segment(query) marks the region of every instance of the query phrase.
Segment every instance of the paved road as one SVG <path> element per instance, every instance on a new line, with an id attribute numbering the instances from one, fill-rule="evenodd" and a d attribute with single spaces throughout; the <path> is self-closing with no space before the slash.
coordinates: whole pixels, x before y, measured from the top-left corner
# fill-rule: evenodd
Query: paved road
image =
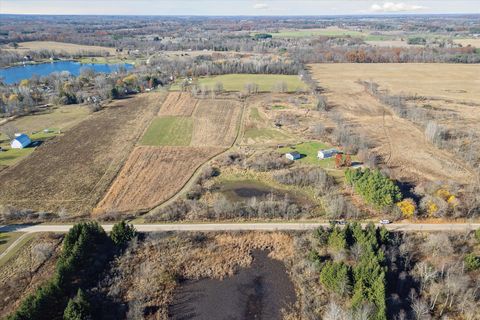
<path id="1" fill-rule="evenodd" d="M 329 223 L 216 223 L 214 224 L 135 224 L 135 228 L 140 232 L 185 231 L 245 231 L 249 230 L 264 231 L 289 230 L 307 230 L 314 229 L 320 226 L 329 226 Z M 429 232 L 442 231 L 463 232 L 480 228 L 480 223 L 425 224 L 405 224 L 392 224 L 386 225 L 388 230 L 409 232 L 418 231 L 425 231 Z M 74 225 L 8 225 L 4 226 L 0 226 L 0 232 L 25 232 L 29 233 L 36 232 L 66 232 Z M 101 225 L 106 231 L 110 231 L 113 225 L 109 224 Z"/>

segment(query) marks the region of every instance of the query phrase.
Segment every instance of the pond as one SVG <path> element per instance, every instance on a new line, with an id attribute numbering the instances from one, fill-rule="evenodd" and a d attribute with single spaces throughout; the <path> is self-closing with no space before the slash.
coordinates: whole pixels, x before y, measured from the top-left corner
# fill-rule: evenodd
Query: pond
<path id="1" fill-rule="evenodd" d="M 246 320 L 257 319 L 269 320 L 282 319 L 282 310 L 290 310 L 295 303 L 296 297 L 294 286 L 287 274 L 286 268 L 282 262 L 268 257 L 268 252 L 258 250 L 253 252 L 253 261 L 249 268 L 243 268 L 234 276 L 221 280 L 213 279 L 187 280 L 181 283 L 174 293 L 173 303 L 169 308 L 169 319 L 221 320 L 228 319 Z"/>
<path id="2" fill-rule="evenodd" d="M 59 61 L 57 62 L 35 64 L 30 64 L 6 68 L 0 68 L 0 76 L 4 81 L 5 83 L 10 84 L 17 83 L 24 79 L 29 79 L 34 75 L 43 76 L 47 76 L 52 73 L 66 71 L 75 76 L 79 75 L 82 68 L 90 68 L 99 73 L 110 73 L 118 71 L 121 66 L 128 70 L 133 68 L 133 65 L 124 63 L 120 64 L 84 64 L 73 61 Z"/>

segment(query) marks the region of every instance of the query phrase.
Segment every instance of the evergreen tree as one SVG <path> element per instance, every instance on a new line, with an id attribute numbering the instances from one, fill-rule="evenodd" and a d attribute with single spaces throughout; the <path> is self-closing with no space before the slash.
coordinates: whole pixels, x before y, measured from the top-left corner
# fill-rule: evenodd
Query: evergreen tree
<path id="1" fill-rule="evenodd" d="M 90 305 L 84 292 L 80 289 L 79 289 L 76 296 L 72 299 L 70 299 L 66 308 L 63 315 L 63 320 L 88 320 L 92 319 L 90 308 Z"/>
<path id="2" fill-rule="evenodd" d="M 113 226 L 112 231 L 110 235 L 110 237 L 115 244 L 119 246 L 124 246 L 132 239 L 136 236 L 136 231 L 133 225 L 128 225 L 125 221 L 121 221 Z"/>

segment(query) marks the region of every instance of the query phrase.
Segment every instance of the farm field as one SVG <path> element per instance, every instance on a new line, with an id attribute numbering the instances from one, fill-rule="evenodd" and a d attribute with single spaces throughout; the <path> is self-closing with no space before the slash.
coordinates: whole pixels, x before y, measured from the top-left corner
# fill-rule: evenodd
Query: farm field
<path id="1" fill-rule="evenodd" d="M 167 116 L 165 117 L 159 117 L 155 118 L 142 138 L 139 144 L 150 146 L 188 146 L 192 138 L 193 119 L 189 117 L 183 117 Z"/>
<path id="2" fill-rule="evenodd" d="M 459 44 L 460 44 L 465 47 L 470 45 L 471 46 L 476 48 L 480 48 L 480 38 L 470 39 L 467 38 L 463 39 L 454 39 L 453 42 Z"/>
<path id="3" fill-rule="evenodd" d="M 344 36 L 355 36 L 360 37 L 368 35 L 368 33 L 335 27 L 329 27 L 325 28 L 305 29 L 288 29 L 280 30 L 279 32 L 271 33 L 273 37 L 284 38 L 297 38 L 317 36 L 337 36 L 335 37 Z"/>
<path id="4" fill-rule="evenodd" d="M 59 42 L 51 41 L 32 41 L 30 42 L 22 42 L 18 43 L 19 47 L 15 49 L 11 47 L 5 46 L 1 49 L 3 49 L 20 52 L 24 52 L 32 50 L 51 50 L 59 52 L 61 51 L 69 54 L 73 54 L 78 53 L 83 51 L 87 51 L 104 52 L 110 55 L 115 55 L 116 53 L 115 48 L 109 47 L 96 46 L 80 45 L 76 44 Z"/>
<path id="5" fill-rule="evenodd" d="M 367 93 L 358 80 L 372 81 L 380 85 L 380 89 L 387 89 L 394 94 L 401 93 L 441 99 L 448 104 L 448 100 L 456 101 L 449 108 L 458 108 L 456 114 L 471 119 L 466 123 L 479 124 L 472 119 L 478 119 L 478 113 L 475 106 L 467 103 L 480 103 L 480 94 L 478 90 L 480 66 L 476 65 L 422 64 L 379 64 L 371 65 L 349 64 L 317 64 L 310 67 L 320 86 L 326 90 L 326 96 L 333 109 L 338 111 L 347 123 L 355 124 L 357 132 L 366 136 L 376 147 L 376 152 L 388 161 L 388 166 L 392 172 L 392 177 L 400 180 L 417 181 L 424 179 L 432 181 L 450 180 L 460 183 L 466 183 L 474 177 L 468 167 L 453 154 L 437 148 L 426 141 L 423 130 L 411 122 L 396 115 L 374 97 Z M 461 119 L 452 118 L 452 126 L 463 126 Z"/>
<path id="6" fill-rule="evenodd" d="M 137 147 L 131 154 L 125 165 L 103 199 L 95 210 L 96 215 L 112 212 L 121 212 L 144 211 L 153 208 L 176 194 L 190 178 L 196 169 L 208 159 L 221 152 L 223 148 L 207 147 Z"/>
<path id="7" fill-rule="evenodd" d="M 23 161 L 14 166 L 0 172 L 0 204 L 41 211 L 55 211 L 64 210 L 70 214 L 89 214 L 91 210 L 104 194 L 108 187 L 151 120 L 158 112 L 159 107 L 166 94 L 162 92 L 157 92 L 139 95 L 132 98 L 116 101 L 107 108 L 92 115 L 88 121 L 84 121 L 57 137 L 42 144 L 39 148 Z"/>
<path id="8" fill-rule="evenodd" d="M 246 84 L 250 83 L 254 83 L 258 85 L 261 92 L 268 92 L 273 91 L 275 85 L 281 82 L 285 82 L 287 85 L 288 92 L 294 92 L 298 89 L 307 89 L 306 83 L 305 85 L 297 75 L 275 75 L 253 74 L 227 74 L 225 75 L 215 76 L 209 77 L 205 77 L 198 79 L 198 84 L 212 87 L 219 82 L 223 84 L 224 90 L 229 91 L 243 91 Z"/>
<path id="9" fill-rule="evenodd" d="M 166 99 L 159 112 L 159 116 L 191 116 L 199 100 L 194 98 L 188 93 L 178 92 L 171 92 Z"/>
<path id="10" fill-rule="evenodd" d="M 215 146 L 230 147 L 234 142 L 240 123 L 240 116 L 242 112 L 242 104 L 233 100 L 201 100 L 198 105 L 193 116 L 194 120 L 193 125 L 192 146 Z"/>

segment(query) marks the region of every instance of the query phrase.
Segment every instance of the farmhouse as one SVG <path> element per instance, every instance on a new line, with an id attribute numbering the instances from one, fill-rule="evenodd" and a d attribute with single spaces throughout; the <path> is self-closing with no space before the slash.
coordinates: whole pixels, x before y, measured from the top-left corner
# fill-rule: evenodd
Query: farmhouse
<path id="1" fill-rule="evenodd" d="M 16 134 L 16 138 L 11 141 L 11 148 L 14 149 L 22 149 L 26 147 L 31 144 L 31 139 L 25 134 Z"/>
<path id="2" fill-rule="evenodd" d="M 285 157 L 288 159 L 293 161 L 296 160 L 300 159 L 301 157 L 300 153 L 296 151 L 291 152 L 287 153 L 286 153 Z"/>
<path id="3" fill-rule="evenodd" d="M 325 149 L 323 150 L 318 151 L 317 157 L 320 159 L 324 159 L 333 157 L 334 156 L 339 153 L 341 152 L 335 149 Z"/>

